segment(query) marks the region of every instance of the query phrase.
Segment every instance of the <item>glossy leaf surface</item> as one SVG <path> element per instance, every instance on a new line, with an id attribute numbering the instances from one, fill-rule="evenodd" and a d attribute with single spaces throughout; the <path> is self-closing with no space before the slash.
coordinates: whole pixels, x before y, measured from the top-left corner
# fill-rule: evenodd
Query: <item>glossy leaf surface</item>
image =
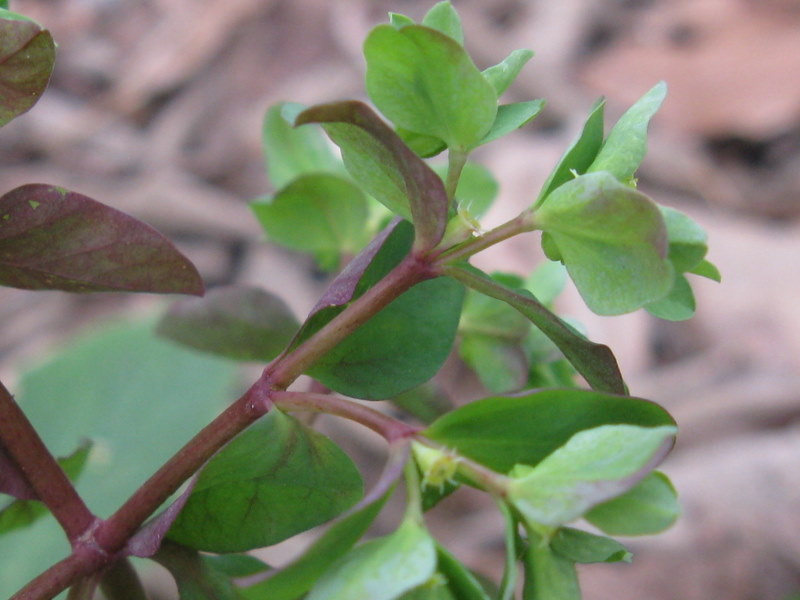
<path id="1" fill-rule="evenodd" d="M 0 127 L 29 110 L 38 100 L 47 86 L 55 61 L 55 43 L 50 33 L 34 21 L 0 8 Z"/>
<path id="2" fill-rule="evenodd" d="M 335 156 L 330 145 L 319 128 L 309 127 L 294 128 L 286 112 L 302 109 L 300 105 L 285 103 L 279 103 L 270 107 L 265 116 L 262 132 L 262 142 L 267 171 L 271 183 L 277 189 L 284 187 L 299 176 L 314 173 L 343 173 L 343 167 L 340 160 Z"/>
<path id="3" fill-rule="evenodd" d="M 571 522 L 592 507 L 621 494 L 631 488 L 662 460 L 673 444 L 676 428 L 671 426 L 646 428 L 629 425 L 606 425 L 576 433 L 561 447 L 557 449 L 533 467 L 526 466 L 516 467 L 511 473 L 513 480 L 508 489 L 509 500 L 529 523 L 556 526 Z"/>
<path id="4" fill-rule="evenodd" d="M 270 545 L 329 520 L 353 505 L 362 495 L 361 477 L 350 459 L 332 441 L 277 410 L 272 410 L 269 414 L 254 424 L 217 453 L 201 471 L 190 497 L 169 532 L 168 538 L 195 549 L 216 552 L 237 552 Z"/>
<path id="5" fill-rule="evenodd" d="M 486 80 L 459 43 L 441 32 L 420 25 L 410 25 L 398 30 L 388 24 L 373 29 L 363 46 L 367 62 L 367 89 L 370 97 L 382 113 L 398 126 L 414 132 L 435 136 L 445 141 L 450 148 L 463 152 L 477 146 L 492 126 L 497 110 L 497 97 L 491 84 Z"/>
<path id="6" fill-rule="evenodd" d="M 30 184 L 15 189 L 0 197 L 0 285 L 37 290 L 45 289 L 75 292 L 106 291 L 203 294 L 203 284 L 195 267 L 170 242 L 154 229 L 132 217 L 80 194 L 49 185 Z"/>
<path id="7" fill-rule="evenodd" d="M 323 575 L 308 595 L 306 600 L 393 600 L 408 591 L 424 583 L 434 574 L 437 561 L 435 544 L 426 530 L 411 520 L 407 520 L 392 534 L 365 543 L 348 553 Z"/>
<path id="8" fill-rule="evenodd" d="M 346 395 L 367 399 L 386 399 L 413 388 L 429 380 L 439 369 L 449 354 L 454 342 L 465 290 L 461 284 L 451 278 L 442 277 L 417 284 L 393 301 L 314 364 L 307 372 L 327 386 Z"/>
<path id="9" fill-rule="evenodd" d="M 667 258 L 667 231 L 659 209 L 647 196 L 619 182 L 609 173 L 601 172 L 582 176 L 561 185 L 534 214 L 539 226 L 550 235 L 571 277 L 588 307 L 599 315 L 615 315 L 633 311 L 648 303 L 663 298 L 672 286 L 673 270 Z"/>
<path id="10" fill-rule="evenodd" d="M 438 176 L 365 104 L 353 101 L 315 106 L 298 115 L 297 124 L 312 123 L 327 123 L 326 129 L 334 142 L 341 147 L 345 164 L 352 175 L 368 192 L 398 215 L 411 219 L 415 226 L 417 247 L 432 248 L 440 241 L 446 224 L 448 201 L 444 186 Z M 386 26 L 391 32 L 396 31 L 390 26 Z"/>
<path id="11" fill-rule="evenodd" d="M 626 111 L 609 133 L 601 149 L 592 163 L 587 172 L 609 172 L 620 181 L 625 182 L 632 178 L 645 156 L 647 147 L 647 129 L 650 120 L 660 107 L 666 95 L 666 83 L 662 82 L 655 86 Z"/>
<path id="12" fill-rule="evenodd" d="M 290 308 L 278 297 L 262 289 L 248 286 L 230 286 L 211 290 L 204 297 L 182 300 L 174 303 L 160 321 L 157 330 L 158 334 L 171 340 L 195 349 L 239 360 L 266 361 L 276 357 L 285 347 L 300 326 Z"/>
<path id="13" fill-rule="evenodd" d="M 421 433 L 500 473 L 508 473 L 516 464 L 535 465 L 565 443 L 578 432 L 609 424 L 629 424 L 643 427 L 672 426 L 674 422 L 668 413 L 658 405 L 638 398 L 612 395 L 577 389 L 558 389 L 533 392 L 518 396 L 485 398 L 466 405 L 441 417 Z"/>
<path id="14" fill-rule="evenodd" d="M 670 527 L 677 519 L 681 512 L 676 492 L 669 480 L 663 473 L 653 472 L 625 494 L 594 507 L 584 516 L 588 521 L 609 535 L 645 535 L 658 533 Z"/>

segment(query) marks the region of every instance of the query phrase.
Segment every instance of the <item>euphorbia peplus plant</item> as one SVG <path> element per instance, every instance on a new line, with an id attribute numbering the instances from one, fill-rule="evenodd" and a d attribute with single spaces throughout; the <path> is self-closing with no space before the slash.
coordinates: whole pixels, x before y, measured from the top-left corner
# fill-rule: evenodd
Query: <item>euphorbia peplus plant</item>
<path id="1" fill-rule="evenodd" d="M 630 552 L 610 537 L 571 527 L 581 517 L 606 535 L 646 535 L 666 529 L 678 515 L 674 489 L 656 468 L 672 447 L 676 430 L 672 416 L 652 402 L 629 395 L 610 348 L 594 343 L 550 309 L 568 274 L 593 312 L 612 316 L 643 308 L 664 319 L 687 319 L 695 308 L 686 273 L 719 279 L 706 257 L 706 235 L 688 216 L 655 203 L 637 189 L 634 174 L 645 153 L 647 124 L 665 97 L 665 85 L 655 85 L 605 135 L 602 100 L 595 104 L 580 134 L 523 213 L 486 232 L 480 222 L 498 188 L 485 168 L 469 161 L 472 151 L 523 126 L 543 110 L 543 100 L 503 104 L 498 101 L 533 53 L 521 49 L 481 72 L 464 50 L 460 18 L 449 2 L 439 2 L 419 24 L 398 13 L 371 31 L 365 43 L 367 93 L 376 108 L 353 100 L 311 107 L 283 103 L 268 109 L 263 132 L 267 169 L 278 192 L 251 205 L 271 241 L 313 256 L 336 276 L 302 323 L 274 293 L 235 286 L 176 303 L 157 325 L 161 335 L 197 350 L 267 364 L 260 377 L 105 519 L 94 515 L 72 483 L 93 451 L 88 441 L 64 459 L 55 459 L 7 390 L 0 386 L 0 491 L 11 497 L 0 513 L 0 535 L 29 525 L 49 509 L 73 547 L 71 553 L 24 586 L 14 599 L 45 599 L 69 589 L 71 598 L 92 598 L 98 585 L 111 599 L 146 597 L 129 557 L 151 558 L 172 572 L 182 599 L 314 600 L 507 599 L 579 599 L 575 563 L 630 561 Z M 204 294 L 196 269 L 165 239 L 143 223 L 72 191 L 48 185 L 25 185 L 0 197 L 0 284 L 27 289 Z M 501 582 L 488 585 L 432 537 L 425 524 L 425 511 L 464 484 L 491 495 L 504 519 L 507 558 Z M 4 124 L 30 108 L 47 83 L 54 57 L 53 39 L 39 25 L 2 9 L 0 16 L 0 118 Z M 291 415 L 311 412 L 347 419 L 383 435 L 390 449 L 382 477 L 366 494 L 357 467 L 336 444 Z M 527 278 L 507 273 L 486 274 L 468 263 L 472 256 L 513 236 L 538 230 L 548 261 Z M 477 375 L 490 396 L 461 406 L 449 404 L 431 381 L 454 350 Z M 275 569 L 246 554 L 333 520 L 329 528 L 296 559 Z M 403 476 L 407 509 L 394 533 L 358 544 Z M 304 373 L 316 380 L 309 391 L 288 388 Z M 393 401 L 397 409 L 387 412 L 353 399 Z M 60 406 L 51 419 L 70 419 L 70 406 Z M 421 425 L 396 417 L 398 408 L 412 414 Z M 447 164 L 425 160 L 447 151 Z M 176 383 L 180 364 L 174 361 L 169 381 Z M 340 149 L 340 159 L 322 132 Z"/>

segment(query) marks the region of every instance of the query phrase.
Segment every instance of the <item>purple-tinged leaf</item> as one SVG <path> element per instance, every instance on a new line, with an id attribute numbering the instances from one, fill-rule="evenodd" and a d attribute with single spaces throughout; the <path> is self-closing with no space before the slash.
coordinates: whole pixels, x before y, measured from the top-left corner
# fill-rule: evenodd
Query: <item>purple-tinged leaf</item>
<path id="1" fill-rule="evenodd" d="M 232 286 L 211 290 L 203 298 L 185 298 L 174 303 L 158 324 L 157 334 L 195 349 L 239 360 L 266 361 L 273 359 L 281 352 L 298 329 L 299 324 L 288 306 L 278 297 L 262 289 L 248 286 Z"/>
<path id="2" fill-rule="evenodd" d="M 132 217 L 80 194 L 46 184 L 27 184 L 0 197 L 0 285 L 35 290 L 48 289 L 75 292 L 108 291 L 203 294 L 203 283 L 195 267 L 163 236 L 154 229 Z"/>
<path id="3" fill-rule="evenodd" d="M 353 154 L 360 154 L 360 160 L 370 160 L 376 150 L 381 151 L 381 158 L 391 162 L 376 166 L 386 172 L 393 181 L 402 183 L 404 193 L 416 231 L 415 247 L 421 251 L 432 249 L 442 238 L 447 220 L 448 200 L 444 185 L 436 174 L 402 141 L 400 137 L 365 104 L 355 100 L 315 106 L 306 110 L 298 116 L 296 124 L 315 123 L 342 123 L 338 130 L 344 135 L 332 135 L 334 141 L 342 146 L 346 166 Z M 368 133 L 371 140 L 351 137 L 352 126 Z M 345 138 L 356 143 L 344 143 Z M 373 146 L 377 141 L 378 149 Z"/>
<path id="4" fill-rule="evenodd" d="M 4 448 L 0 444 L 0 493 L 6 494 L 18 499 L 30 500 L 39 498 L 29 483 L 24 474 L 17 464 L 7 453 Z"/>
<path id="5" fill-rule="evenodd" d="M 128 542 L 125 549 L 125 555 L 146 558 L 152 557 L 159 550 L 166 535 L 170 528 L 189 498 L 198 478 L 194 477 L 183 493 L 165 510 L 145 524 Z"/>
<path id="6" fill-rule="evenodd" d="M 47 86 L 55 62 L 55 44 L 50 33 L 35 22 L 5 10 L 0 10 L 0 127 L 29 110 L 38 100 Z"/>

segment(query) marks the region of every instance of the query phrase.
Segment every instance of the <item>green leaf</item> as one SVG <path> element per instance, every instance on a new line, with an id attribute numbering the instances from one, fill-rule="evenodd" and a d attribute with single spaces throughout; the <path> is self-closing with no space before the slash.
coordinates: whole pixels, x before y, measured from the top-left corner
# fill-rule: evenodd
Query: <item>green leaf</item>
<path id="1" fill-rule="evenodd" d="M 343 451 L 327 438 L 274 408 L 270 413 L 241 434 L 216 454 L 200 473 L 188 501 L 169 531 L 168 538 L 194 549 L 222 553 L 243 551 L 274 544 L 329 520 L 353 505 L 362 496 L 362 482 L 356 467 Z"/>
<path id="2" fill-rule="evenodd" d="M 220 573 L 232 578 L 240 578 L 252 576 L 270 570 L 270 567 L 254 556 L 245 554 L 229 554 L 225 555 L 202 555 L 201 558 L 209 567 Z"/>
<path id="3" fill-rule="evenodd" d="M 298 116 L 297 124 L 317 122 L 327 123 L 326 130 L 336 144 L 342 148 L 344 162 L 351 174 L 369 193 L 395 213 L 406 218 L 410 216 L 416 231 L 415 245 L 420 249 L 431 249 L 441 240 L 446 225 L 449 202 L 443 184 L 437 175 L 365 104 L 353 101 L 314 106 L 306 110 Z"/>
<path id="4" fill-rule="evenodd" d="M 388 12 L 390 24 L 398 29 L 408 25 L 414 25 L 415 21 L 409 17 L 405 15 L 399 13 L 393 12 Z"/>
<path id="5" fill-rule="evenodd" d="M 588 307 L 599 315 L 615 315 L 630 312 L 664 297 L 672 286 L 674 274 L 667 257 L 667 231 L 659 209 L 647 196 L 617 181 L 610 173 L 601 172 L 581 176 L 560 186 L 534 214 L 537 224 L 551 236 L 571 277 Z"/>
<path id="6" fill-rule="evenodd" d="M 315 173 L 342 174 L 343 170 L 341 162 L 334 154 L 329 144 L 319 128 L 310 127 L 294 128 L 291 121 L 287 120 L 287 111 L 305 108 L 300 105 L 287 103 L 279 103 L 271 106 L 265 114 L 262 131 L 262 144 L 268 175 L 271 183 L 278 190 L 300 176 Z"/>
<path id="7" fill-rule="evenodd" d="M 717 267 L 709 261 L 704 259 L 696 266 L 688 272 L 713 280 L 717 282 L 721 282 L 721 275 Z"/>
<path id="8" fill-rule="evenodd" d="M 48 514 L 48 509 L 40 502 L 34 498 L 16 499 L 0 510 L 0 535 L 13 530 L 27 527 L 35 522 L 40 518 Z M 58 459 L 58 463 L 62 467 L 69 479 L 73 481 L 77 480 L 86 465 L 92 445 L 90 441 L 83 441 L 75 451 L 67 457 Z"/>
<path id="9" fill-rule="evenodd" d="M 452 593 L 452 597 L 457 600 L 490 600 L 488 596 L 476 578 L 469 569 L 444 547 L 437 543 L 436 545 L 438 561 L 437 571 L 443 575 L 447 583 L 447 586 Z"/>
<path id="10" fill-rule="evenodd" d="M 517 518 L 507 504 L 500 500 L 496 500 L 497 505 L 504 519 L 505 524 L 504 531 L 504 541 L 506 554 L 502 579 L 500 584 L 500 588 L 497 595 L 497 600 L 513 600 L 516 596 L 516 589 L 519 572 L 518 563 L 519 553 L 517 548 L 519 535 Z"/>
<path id="11" fill-rule="evenodd" d="M 297 559 L 267 579 L 241 590 L 240 594 L 247 600 L 295 600 L 307 592 L 333 563 L 350 550 L 367 530 L 377 516 L 388 498 L 389 494 L 384 495 L 335 523 L 320 537 Z"/>
<path id="12" fill-rule="evenodd" d="M 530 275 L 524 283 L 524 287 L 530 291 L 543 305 L 550 306 L 563 291 L 567 280 L 567 273 L 562 263 L 551 261 L 542 261 Z"/>
<path id="13" fill-rule="evenodd" d="M 407 412 L 423 423 L 430 423 L 453 408 L 453 402 L 435 381 L 431 381 L 391 398 L 391 403 Z"/>
<path id="14" fill-rule="evenodd" d="M 703 259 L 707 251 L 707 234 L 697 223 L 688 216 L 681 212 L 669 207 L 659 206 L 666 224 L 669 243 L 669 252 L 668 257 L 678 274 L 693 270 Z"/>
<path id="15" fill-rule="evenodd" d="M 647 129 L 650 120 L 660 107 L 666 95 L 667 87 L 664 82 L 660 82 L 645 94 L 627 111 L 623 115 L 611 130 L 602 147 L 587 172 L 610 172 L 620 181 L 625 182 L 631 179 L 641 163 L 646 153 L 647 147 Z"/>
<path id="16" fill-rule="evenodd" d="M 58 353 L 22 375 L 18 389 L 18 401 L 50 450 L 57 455 L 69 454 L 86 438 L 93 439 L 94 447 L 77 485 L 78 491 L 95 514 L 104 519 L 118 508 L 144 481 L 225 407 L 225 402 L 237 394 L 235 379 L 236 367 L 233 363 L 184 349 L 153 336 L 151 324 L 98 323 L 95 333 L 72 341 Z M 0 539 L 0 597 L 7 598 L 40 572 L 69 554 L 69 546 L 57 522 L 49 515 L 25 530 L 9 532 Z"/>
<path id="17" fill-rule="evenodd" d="M 317 173 L 299 176 L 269 199 L 252 202 L 251 207 L 269 239 L 278 244 L 294 250 L 313 253 L 356 254 L 366 243 L 366 224 L 368 217 L 367 199 L 361 189 L 353 183 L 336 175 Z"/>
<path id="18" fill-rule="evenodd" d="M 434 573 L 437 561 L 434 541 L 422 526 L 410 519 L 403 522 L 397 530 L 390 535 L 370 541 L 349 552 L 327 571 L 309 593 L 306 600 L 392 600 L 427 581 Z"/>
<path id="19" fill-rule="evenodd" d="M 446 276 L 417 284 L 397 298 L 315 363 L 307 373 L 335 391 L 350 396 L 366 399 L 388 399 L 425 382 L 437 372 L 451 351 L 455 337 L 465 290 L 461 284 Z"/>
<path id="20" fill-rule="evenodd" d="M 28 289 L 45 289 L 75 292 L 108 291 L 203 294 L 203 284 L 195 267 L 164 237 L 152 228 L 134 218 L 80 194 L 56 187 L 42 184 L 28 184 L 15 189 L 0 197 L 0 285 Z"/>
<path id="21" fill-rule="evenodd" d="M 615 358 L 607 346 L 593 343 L 587 340 L 549 310 L 526 290 L 515 290 L 508 288 L 476 269 L 468 265 L 447 269 L 447 273 L 461 281 L 471 288 L 493 298 L 499 299 L 515 308 L 550 338 L 594 389 L 615 393 L 625 393 L 625 386 Z"/>
<path id="22" fill-rule="evenodd" d="M 581 594 L 574 563 L 553 552 L 550 547 L 541 543 L 532 543 L 525 555 L 524 563 L 525 567 L 525 581 L 523 589 L 523 600 L 581 600 Z"/>
<path id="23" fill-rule="evenodd" d="M 609 535 L 622 535 L 627 536 L 655 534 L 669 528 L 677 519 L 681 512 L 675 489 L 664 474 L 658 471 L 651 473 L 636 486 L 624 494 L 607 502 L 597 505 L 583 516 L 588 521 Z"/>
<path id="24" fill-rule="evenodd" d="M 609 424 L 627 424 L 645 427 L 672 426 L 675 422 L 663 408 L 646 400 L 627 396 L 617 396 L 579 389 L 560 389 L 539 391 L 512 397 L 489 397 L 473 402 L 443 416 L 421 433 L 500 473 L 508 473 L 516 464 L 535 465 L 567 442 L 576 433 Z"/>
<path id="25" fill-rule="evenodd" d="M 396 131 L 398 135 L 408 147 L 412 149 L 419 157 L 427 158 L 438 155 L 447 148 L 447 144 L 439 138 L 414 132 L 398 127 Z"/>
<path id="26" fill-rule="evenodd" d="M 511 471 L 512 480 L 508 488 L 508 499 L 531 525 L 540 524 L 553 527 L 575 520 L 590 508 L 625 492 L 637 483 L 664 458 L 673 445 L 676 428 L 672 426 L 648 428 L 627 425 L 606 425 L 578 432 L 565 444 L 540 461 L 535 467 L 524 465 Z"/>
<path id="27" fill-rule="evenodd" d="M 460 44 L 464 44 L 464 36 L 460 17 L 449 0 L 444 0 L 434 5 L 427 13 L 424 17 L 421 24 L 445 34 Z"/>
<path id="28" fill-rule="evenodd" d="M 651 314 L 659 318 L 671 321 L 680 321 L 688 319 L 694 315 L 696 307 L 695 299 L 691 286 L 685 277 L 681 274 L 676 274 L 672 288 L 666 296 L 660 300 L 645 305 L 645 309 Z"/>
<path id="29" fill-rule="evenodd" d="M 522 127 L 528 123 L 538 115 L 544 107 L 546 101 L 538 99 L 539 100 L 528 101 L 502 105 L 498 106 L 496 117 L 490 129 L 479 144 L 485 144 L 504 136 Z"/>
<path id="30" fill-rule="evenodd" d="M 592 163 L 603 144 L 604 126 L 604 115 L 605 99 L 600 99 L 593 107 L 585 123 L 581 132 L 566 151 L 543 185 L 535 206 L 539 207 L 555 189 L 586 171 Z"/>
<path id="31" fill-rule="evenodd" d="M 0 9 L 7 9 L 9 8 L 8 4 L 8 0 L 0 0 Z"/>
<path id="32" fill-rule="evenodd" d="M 212 289 L 204 297 L 181 300 L 171 306 L 157 326 L 157 333 L 163 337 L 195 349 L 239 360 L 268 361 L 276 357 L 285 347 L 300 326 L 291 310 L 280 298 L 260 288 L 248 286 L 230 286 Z"/>
<path id="33" fill-rule="evenodd" d="M 169 542 L 165 542 L 154 556 L 153 559 L 167 569 L 173 577 L 177 585 L 180 600 L 239 600 L 239 596 L 235 587 L 226 574 L 214 568 L 213 563 L 206 560 L 195 550 Z"/>
<path id="34" fill-rule="evenodd" d="M 551 539 L 551 547 L 553 551 L 572 562 L 585 564 L 603 562 L 632 562 L 632 555 L 622 544 L 610 538 L 567 527 L 561 527 Z"/>
<path id="35" fill-rule="evenodd" d="M 364 45 L 367 67 L 366 83 L 369 96 L 378 108 L 397 126 L 415 132 L 440 138 L 454 151 L 465 152 L 480 144 L 494 122 L 497 110 L 497 97 L 493 87 L 483 76 L 460 44 L 448 36 L 428 27 L 411 25 L 398 30 L 389 25 L 373 28 Z"/>
<path id="36" fill-rule="evenodd" d="M 534 55 L 533 51 L 526 49 L 519 49 L 512 52 L 501 62 L 484 70 L 482 74 L 493 87 L 498 98 L 504 93 L 517 77 L 520 72 L 525 65 Z"/>
<path id="37" fill-rule="evenodd" d="M 0 8 L 0 127 L 29 110 L 39 99 L 47 86 L 55 61 L 55 44 L 50 33 L 35 22 L 25 17 Z"/>

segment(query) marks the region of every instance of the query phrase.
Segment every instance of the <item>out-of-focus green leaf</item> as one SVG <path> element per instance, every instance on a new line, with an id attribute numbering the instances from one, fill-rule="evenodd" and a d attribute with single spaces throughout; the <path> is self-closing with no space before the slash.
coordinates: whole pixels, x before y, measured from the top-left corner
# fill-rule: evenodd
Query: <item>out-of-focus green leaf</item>
<path id="1" fill-rule="evenodd" d="M 615 315 L 633 311 L 664 297 L 672 286 L 674 271 L 667 258 L 668 242 L 666 226 L 658 208 L 647 196 L 621 183 L 606 171 L 581 176 L 558 187 L 535 213 L 536 224 L 549 234 L 581 296 L 592 311 L 602 315 Z"/>
<path id="2" fill-rule="evenodd" d="M 286 113 L 305 109 L 302 105 L 290 103 L 278 103 L 270 107 L 266 113 L 262 130 L 262 145 L 269 179 L 276 190 L 282 188 L 299 176 L 315 173 L 344 174 L 344 170 L 340 160 L 334 155 L 330 146 L 319 128 L 313 127 L 294 128 Z"/>
<path id="3" fill-rule="evenodd" d="M 567 559 L 553 552 L 550 547 L 538 542 L 532 542 L 524 557 L 525 579 L 523 590 L 523 600 L 581 600 L 581 594 L 574 563 Z"/>
<path id="4" fill-rule="evenodd" d="M 195 550 L 167 541 L 152 558 L 167 569 L 174 578 L 177 585 L 180 600 L 239 600 L 239 596 L 235 587 L 228 576 L 224 573 L 214 568 L 213 563 L 207 561 Z"/>
<path id="5" fill-rule="evenodd" d="M 203 294 L 203 283 L 195 267 L 165 237 L 141 221 L 80 194 L 53 186 L 29 183 L 0 196 L 0 285 L 29 289 L 63 290 L 73 292 L 114 291 Z"/>
<path id="6" fill-rule="evenodd" d="M 575 563 L 622 562 L 632 562 L 632 555 L 622 544 L 610 538 L 567 527 L 561 527 L 551 539 L 551 548 L 557 553 Z"/>
<path id="7" fill-rule="evenodd" d="M 609 172 L 621 182 L 625 182 L 631 179 L 641 163 L 646 153 L 647 145 L 647 129 L 650 120 L 660 107 L 666 95 L 667 89 L 665 82 L 660 82 L 639 99 L 632 107 L 627 110 L 611 130 L 603 145 L 587 172 Z"/>
<path id="8" fill-rule="evenodd" d="M 660 472 L 653 472 L 626 493 L 609 501 L 596 506 L 584 515 L 588 521 L 609 535 L 622 535 L 626 536 L 655 534 L 667 529 L 677 520 L 680 512 L 676 491 L 666 476 Z"/>
<path id="9" fill-rule="evenodd" d="M 29 110 L 43 94 L 53 70 L 55 59 L 55 43 L 50 33 L 40 25 L 27 17 L 8 11 L 6 6 L 0 6 L 0 127 Z"/>
<path id="10" fill-rule="evenodd" d="M 710 279 L 717 282 L 721 282 L 721 275 L 716 265 L 705 259 L 688 272 Z"/>
<path id="11" fill-rule="evenodd" d="M 517 464 L 534 465 L 565 444 L 576 433 L 605 425 L 626 424 L 644 427 L 674 426 L 674 421 L 664 409 L 652 402 L 628 396 L 617 396 L 579 389 L 541 390 L 520 396 L 484 398 L 466 405 L 441 417 L 428 428 L 422 434 L 500 473 L 507 473 Z"/>
<path id="12" fill-rule="evenodd" d="M 389 12 L 389 20 L 391 25 L 399 30 L 402 27 L 409 25 L 414 25 L 415 21 L 409 17 L 405 15 L 399 13 L 393 12 Z"/>
<path id="13" fill-rule="evenodd" d="M 592 507 L 619 495 L 630 489 L 664 458 L 672 446 L 676 428 L 671 426 L 648 428 L 626 425 L 606 425 L 578 432 L 564 444 L 534 466 L 522 465 L 511 471 L 512 480 L 508 489 L 508 499 L 531 525 L 541 524 L 552 527 L 563 525 L 576 519 Z"/>
<path id="14" fill-rule="evenodd" d="M 315 173 L 299 176 L 269 199 L 255 201 L 250 205 L 269 239 L 274 242 L 290 249 L 313 253 L 356 254 L 366 243 L 366 224 L 368 217 L 367 199 L 359 187 L 338 175 Z"/>
<path id="15" fill-rule="evenodd" d="M 694 315 L 696 306 L 694 295 L 691 287 L 686 278 L 681 274 L 676 274 L 673 285 L 669 293 L 663 298 L 655 302 L 649 303 L 645 305 L 645 309 L 651 314 L 659 318 L 671 321 L 680 321 L 688 319 Z"/>
<path id="16" fill-rule="evenodd" d="M 47 508 L 39 501 L 35 499 L 17 499 L 0 509 L 0 535 L 13 530 L 27 527 L 48 513 Z M 58 459 L 58 463 L 62 467 L 69 479 L 76 480 L 84 469 L 92 446 L 91 442 L 85 440 L 73 453 L 66 457 Z"/>
<path id="17" fill-rule="evenodd" d="M 439 31 L 450 37 L 460 44 L 464 44 L 464 35 L 460 17 L 449 0 L 444 0 L 434 5 L 427 13 L 424 17 L 421 24 L 425 26 Z"/>
<path id="18" fill-rule="evenodd" d="M 87 437 L 94 445 L 77 485 L 78 491 L 95 514 L 104 519 L 119 507 L 148 477 L 223 409 L 229 400 L 236 397 L 235 364 L 185 349 L 155 337 L 149 324 L 99 324 L 94 333 L 75 340 L 57 354 L 22 375 L 18 389 L 18 401 L 50 450 L 57 455 L 69 454 Z M 37 574 L 69 554 L 69 547 L 61 529 L 49 514 L 25 530 L 12 531 L 0 538 L 0 597 L 9 597 Z"/>
<path id="19" fill-rule="evenodd" d="M 397 126 L 418 133 L 433 136 L 445 141 L 452 151 L 465 152 L 478 145 L 494 123 L 497 110 L 497 97 L 493 87 L 483 76 L 460 44 L 450 37 L 434 29 L 418 25 L 409 25 L 397 30 L 389 24 L 373 28 L 363 46 L 367 62 L 367 89 L 372 102 Z"/>
<path id="20" fill-rule="evenodd" d="M 278 297 L 262 289 L 249 286 L 232 286 L 210 290 L 204 297 L 188 299 L 174 303 L 160 321 L 157 328 L 159 335 L 189 347 L 239 360 L 266 361 L 273 359 L 283 350 L 297 330 L 299 325 L 290 308 Z"/>
<path id="21" fill-rule="evenodd" d="M 323 575 L 308 595 L 306 600 L 392 600 L 427 581 L 434 574 L 437 561 L 435 543 L 423 527 L 412 520 L 405 520 L 395 532 L 387 536 L 369 541 L 346 554 Z"/>
<path id="22" fill-rule="evenodd" d="M 501 62 L 484 70 L 482 74 L 493 86 L 498 98 L 502 95 L 513 82 L 527 62 L 534 56 L 533 51 L 526 49 L 519 49 L 512 52 Z"/>
<path id="23" fill-rule="evenodd" d="M 538 115 L 544 107 L 546 101 L 540 99 L 508 104 L 498 106 L 496 117 L 490 129 L 481 141 L 481 145 L 488 143 L 506 135 L 522 127 L 528 123 Z"/>
<path id="24" fill-rule="evenodd" d="M 274 408 L 270 413 L 237 437 L 214 456 L 200 473 L 188 500 L 169 531 L 168 538 L 194 549 L 222 553 L 243 551 L 274 544 L 333 518 L 354 504 L 362 494 L 362 481 L 356 467 L 343 451 L 327 438 Z"/>

